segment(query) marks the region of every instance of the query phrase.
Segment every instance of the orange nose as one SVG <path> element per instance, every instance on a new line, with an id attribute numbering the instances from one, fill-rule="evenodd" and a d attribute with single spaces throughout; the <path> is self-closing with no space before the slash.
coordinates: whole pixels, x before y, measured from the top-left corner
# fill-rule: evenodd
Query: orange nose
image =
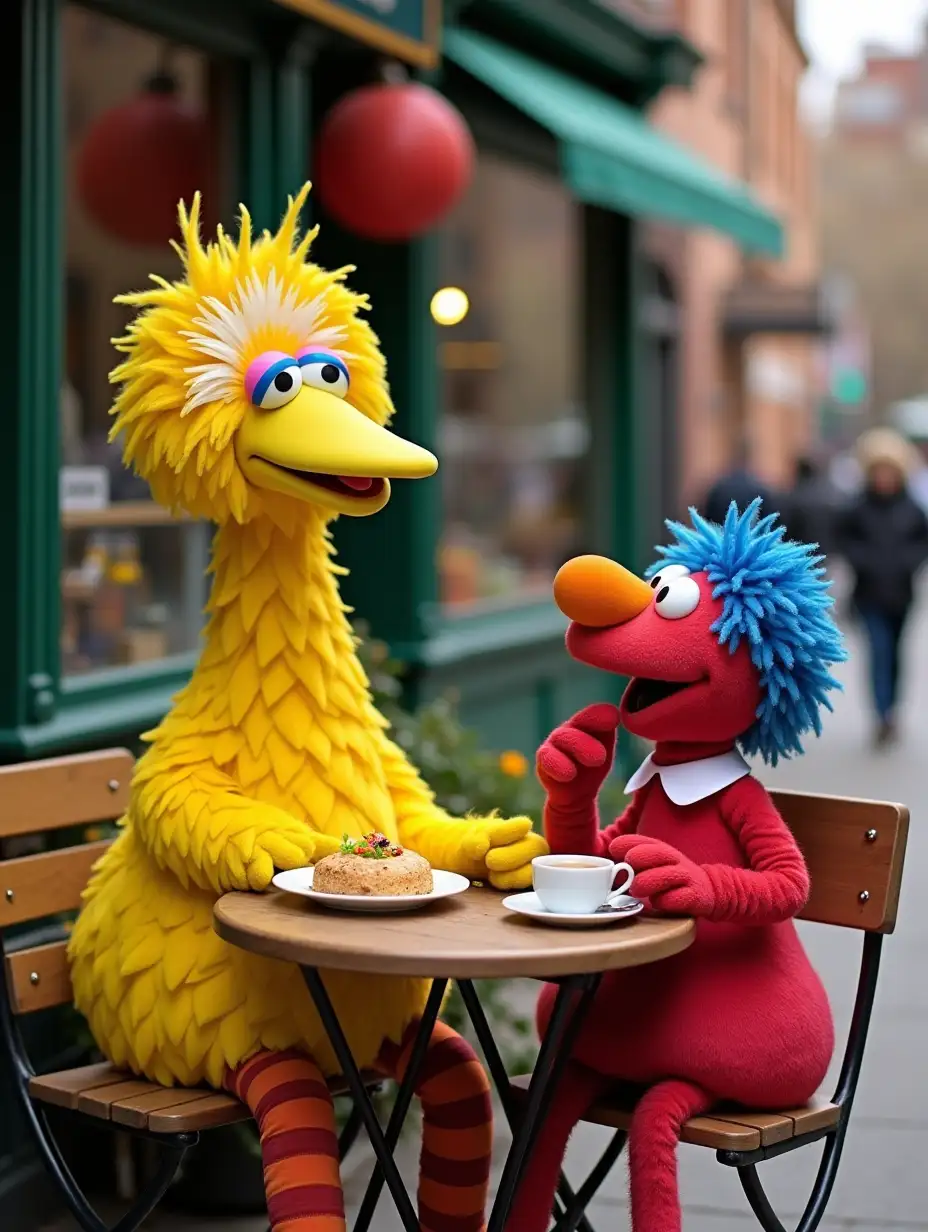
<path id="1" fill-rule="evenodd" d="M 571 620 L 587 627 L 608 627 L 626 622 L 644 610 L 654 597 L 651 586 L 618 563 L 602 556 L 586 555 L 571 559 L 558 572 L 554 581 L 554 597 L 559 609 Z"/>

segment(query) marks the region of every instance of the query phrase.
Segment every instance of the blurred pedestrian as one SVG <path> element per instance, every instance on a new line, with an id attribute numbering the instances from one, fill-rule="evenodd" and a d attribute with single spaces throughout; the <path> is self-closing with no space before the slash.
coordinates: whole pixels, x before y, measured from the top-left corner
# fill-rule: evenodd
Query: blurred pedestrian
<path id="1" fill-rule="evenodd" d="M 841 504 L 841 498 L 826 473 L 812 457 L 801 457 L 797 463 L 793 488 L 785 499 L 784 520 L 789 538 L 801 542 L 817 544 L 823 554 L 834 550 L 835 524 Z"/>
<path id="2" fill-rule="evenodd" d="M 719 524 L 723 523 L 733 501 L 741 512 L 759 496 L 763 502 L 761 514 L 774 512 L 776 505 L 769 487 L 750 469 L 747 446 L 742 445 L 733 466 L 716 480 L 708 492 L 701 511 L 709 521 Z"/>
<path id="3" fill-rule="evenodd" d="M 906 621 L 913 602 L 915 574 L 928 556 L 928 517 L 908 492 L 908 481 L 920 461 L 908 441 L 892 430 L 878 427 L 862 435 L 856 452 L 864 478 L 864 487 L 842 514 L 838 528 L 838 545 L 854 575 L 854 605 L 864 625 L 869 644 L 872 698 L 877 718 L 876 742 L 879 747 L 892 741 L 896 734 L 896 713 L 900 668 L 900 648 Z"/>

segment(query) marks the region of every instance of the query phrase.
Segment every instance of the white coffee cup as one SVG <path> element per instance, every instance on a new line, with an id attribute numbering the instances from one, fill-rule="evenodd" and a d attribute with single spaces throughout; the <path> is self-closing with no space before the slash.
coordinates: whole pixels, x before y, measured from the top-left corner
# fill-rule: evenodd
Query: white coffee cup
<path id="1" fill-rule="evenodd" d="M 635 874 L 629 863 L 614 863 L 609 858 L 570 854 L 538 856 L 532 860 L 534 890 L 545 909 L 553 914 L 588 914 L 624 895 L 633 881 Z M 613 889 L 613 881 L 620 872 L 625 874 L 622 884 Z"/>

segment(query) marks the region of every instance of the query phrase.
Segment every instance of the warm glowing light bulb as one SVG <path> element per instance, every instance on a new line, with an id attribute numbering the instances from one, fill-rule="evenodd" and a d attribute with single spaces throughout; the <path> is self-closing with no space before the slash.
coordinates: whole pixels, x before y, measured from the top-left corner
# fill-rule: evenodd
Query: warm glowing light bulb
<path id="1" fill-rule="evenodd" d="M 466 316 L 469 310 L 469 300 L 467 295 L 460 287 L 446 286 L 436 291 L 431 300 L 430 308 L 432 316 L 436 323 L 443 326 L 452 326 L 461 322 Z"/>

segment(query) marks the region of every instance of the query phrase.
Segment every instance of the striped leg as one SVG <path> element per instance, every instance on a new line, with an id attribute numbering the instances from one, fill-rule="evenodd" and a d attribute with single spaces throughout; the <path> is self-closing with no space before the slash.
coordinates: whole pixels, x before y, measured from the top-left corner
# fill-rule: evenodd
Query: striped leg
<path id="1" fill-rule="evenodd" d="M 338 1145 L 332 1099 L 324 1078 L 311 1057 L 292 1051 L 259 1053 L 226 1076 L 224 1085 L 250 1108 L 257 1122 L 260 1135 L 268 1209 L 272 1232 L 346 1232 L 344 1203 L 339 1172 Z"/>
<path id="2" fill-rule="evenodd" d="M 492 1109 L 488 1079 L 472 1047 L 448 1025 L 437 1021 L 415 1086 L 423 1110 L 423 1138 L 418 1199 L 421 1232 L 483 1232 L 492 1150 Z M 401 1045 L 386 1041 L 376 1064 L 391 1076 L 401 1082 L 410 1058 L 418 1022 L 409 1025 Z"/>

